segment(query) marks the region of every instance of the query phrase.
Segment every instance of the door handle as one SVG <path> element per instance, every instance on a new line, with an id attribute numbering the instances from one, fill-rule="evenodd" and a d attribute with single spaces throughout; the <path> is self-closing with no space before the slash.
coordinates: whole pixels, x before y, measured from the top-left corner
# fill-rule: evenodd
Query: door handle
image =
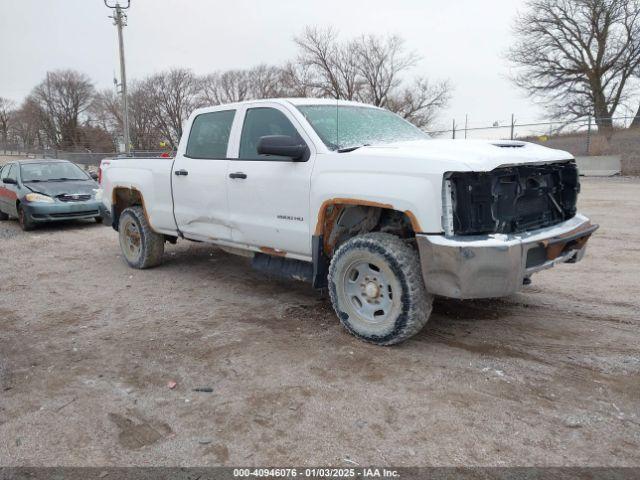
<path id="1" fill-rule="evenodd" d="M 236 173 L 231 173 L 229 174 L 229 178 L 234 179 L 246 179 L 247 177 L 247 175 L 245 173 L 241 172 L 234 172 Z"/>
<path id="2" fill-rule="evenodd" d="M 177 176 L 186 176 L 188 175 L 188 171 L 183 169 L 179 170 L 177 170 L 173 173 Z"/>

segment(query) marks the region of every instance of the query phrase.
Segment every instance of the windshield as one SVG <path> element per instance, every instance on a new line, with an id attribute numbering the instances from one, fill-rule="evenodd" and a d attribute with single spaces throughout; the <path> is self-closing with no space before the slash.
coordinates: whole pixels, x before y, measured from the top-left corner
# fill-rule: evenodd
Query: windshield
<path id="1" fill-rule="evenodd" d="M 316 105 L 297 106 L 299 111 L 303 114 L 321 139 L 329 149 L 334 150 L 365 145 L 372 145 L 404 141 L 429 139 L 428 135 L 397 115 L 385 110 L 375 108 L 354 106 Z"/>
<path id="2" fill-rule="evenodd" d="M 45 163 L 30 163 L 21 165 L 21 177 L 23 183 L 32 182 L 56 181 L 75 180 L 89 180 L 89 177 L 78 167 L 75 164 L 63 162 L 47 162 Z"/>

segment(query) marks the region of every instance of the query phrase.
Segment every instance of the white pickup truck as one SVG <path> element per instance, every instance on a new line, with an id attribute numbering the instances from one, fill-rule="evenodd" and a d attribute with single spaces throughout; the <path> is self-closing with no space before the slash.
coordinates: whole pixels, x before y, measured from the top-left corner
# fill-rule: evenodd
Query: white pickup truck
<path id="1" fill-rule="evenodd" d="M 587 240 L 598 227 L 575 211 L 580 180 L 571 154 L 518 141 L 434 140 L 401 118 L 385 110 L 353 102 L 312 99 L 270 99 L 198 109 L 190 117 L 174 158 L 129 158 L 102 161 L 101 196 L 105 214 L 118 233 L 124 258 L 132 268 L 149 268 L 161 263 L 165 242 L 175 242 L 179 238 L 215 244 L 231 252 L 252 256 L 254 267 L 268 273 L 311 282 L 315 288 L 328 288 L 334 309 L 347 330 L 362 339 L 381 345 L 397 344 L 420 331 L 430 317 L 433 295 L 465 299 L 505 296 L 520 290 L 533 273 L 562 262 L 577 262 L 583 257 Z"/>

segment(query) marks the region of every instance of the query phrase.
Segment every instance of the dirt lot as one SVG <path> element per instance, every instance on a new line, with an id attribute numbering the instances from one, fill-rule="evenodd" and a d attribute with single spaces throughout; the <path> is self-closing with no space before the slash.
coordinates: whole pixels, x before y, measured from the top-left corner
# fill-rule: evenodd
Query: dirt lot
<path id="1" fill-rule="evenodd" d="M 524 292 L 501 300 L 457 302 L 439 299 L 428 327 L 401 347 L 383 348 L 362 343 L 343 331 L 328 304 L 304 284 L 270 281 L 250 269 L 247 261 L 202 244 L 184 242 L 168 247 L 165 265 L 150 271 L 133 271 L 121 260 L 115 231 L 89 223 L 73 223 L 24 234 L 13 221 L 0 224 L 0 465 L 346 465 L 547 465 L 640 466 L 640 183 L 639 179 L 584 179 L 580 209 L 601 226 L 584 261 L 539 274 Z M 199 387 L 212 387 L 212 393 L 193 391 Z M 168 381 L 178 382 L 174 390 L 167 387 Z"/>

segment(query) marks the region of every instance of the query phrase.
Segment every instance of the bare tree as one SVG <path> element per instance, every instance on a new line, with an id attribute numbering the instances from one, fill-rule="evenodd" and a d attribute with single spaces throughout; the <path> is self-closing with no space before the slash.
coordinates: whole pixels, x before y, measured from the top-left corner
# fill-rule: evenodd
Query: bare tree
<path id="1" fill-rule="evenodd" d="M 247 99 L 249 92 L 249 78 L 244 70 L 229 70 L 224 72 L 218 72 L 210 74 L 203 78 L 201 96 L 203 104 L 212 105 L 216 105 L 237 102 Z"/>
<path id="2" fill-rule="evenodd" d="M 12 135 L 16 142 L 18 144 L 25 148 L 42 147 L 47 146 L 45 141 L 46 135 L 45 124 L 46 120 L 45 115 L 40 106 L 31 97 L 27 97 L 18 110 L 12 114 L 11 125 L 11 129 Z"/>
<path id="3" fill-rule="evenodd" d="M 99 125 L 103 129 L 115 135 L 122 131 L 122 106 L 121 99 L 113 89 L 106 89 L 96 93 L 91 105 L 88 109 L 88 113 L 92 122 Z"/>
<path id="4" fill-rule="evenodd" d="M 448 81 L 442 81 L 431 83 L 427 78 L 417 78 L 411 86 L 405 88 L 401 91 L 393 94 L 389 96 L 384 106 L 391 111 L 401 116 L 415 125 L 420 128 L 427 128 L 434 122 L 438 113 L 445 108 L 450 100 L 452 88 Z"/>
<path id="5" fill-rule="evenodd" d="M 309 87 L 317 91 L 320 95 L 340 99 L 355 100 L 360 86 L 358 76 L 356 45 L 352 42 L 341 44 L 338 40 L 338 32 L 332 28 L 322 29 L 314 27 L 307 27 L 302 34 L 294 39 L 299 49 L 298 62 L 308 70 Z"/>
<path id="6" fill-rule="evenodd" d="M 200 82 L 190 69 L 174 68 L 171 70 L 153 75 L 143 82 L 142 87 L 150 96 L 154 110 L 154 122 L 160 134 L 175 148 L 182 134 L 183 125 L 192 111 L 199 106 L 200 88 Z"/>
<path id="7" fill-rule="evenodd" d="M 433 83 L 424 78 L 418 78 L 407 84 L 403 77 L 407 71 L 418 63 L 420 56 L 405 49 L 403 40 L 398 36 L 387 36 L 365 35 L 353 40 L 341 42 L 336 31 L 332 29 L 307 28 L 295 41 L 299 48 L 298 65 L 288 64 L 283 70 L 284 84 L 294 91 L 294 96 L 318 96 L 360 101 L 382 107 L 398 113 L 423 129 L 432 122 L 439 111 L 446 106 L 450 98 L 451 86 L 447 81 Z"/>
<path id="8" fill-rule="evenodd" d="M 297 62 L 288 62 L 280 69 L 279 78 L 279 82 L 286 93 L 286 96 L 295 97 L 319 97 L 323 94 L 315 87 L 312 74 L 307 67 Z"/>
<path id="9" fill-rule="evenodd" d="M 251 96 L 256 99 L 263 98 L 274 98 L 284 96 L 289 94 L 281 83 L 282 69 L 278 67 L 262 64 L 250 69 L 248 73 L 251 80 Z"/>
<path id="10" fill-rule="evenodd" d="M 129 84 L 128 95 L 130 141 L 135 150 L 157 150 L 162 139 L 156 127 L 156 108 L 154 104 L 153 93 L 145 82 L 134 81 Z M 90 108 L 93 123 L 111 134 L 112 138 L 121 137 L 123 125 L 122 118 L 122 105 L 120 97 L 112 90 L 104 90 L 97 94 Z"/>
<path id="11" fill-rule="evenodd" d="M 83 114 L 91 104 L 95 93 L 93 85 L 88 76 L 73 70 L 59 70 L 52 72 L 48 72 L 46 78 L 39 85 L 35 87 L 30 96 L 32 100 L 38 104 L 42 112 L 46 115 L 45 122 L 48 137 L 56 146 L 66 148 L 81 145 L 79 130 Z"/>
<path id="12" fill-rule="evenodd" d="M 518 15 L 514 29 L 517 40 L 508 53 L 508 57 L 517 70 L 513 80 L 534 98 L 546 104 L 553 115 L 557 117 L 572 116 L 578 118 L 593 114 L 599 127 L 608 128 L 612 127 L 612 117 L 620 104 L 624 101 L 629 79 L 640 64 L 640 6 L 637 0 L 527 0 L 525 12 Z"/>
<path id="13" fill-rule="evenodd" d="M 145 87 L 145 83 L 135 81 L 130 84 L 128 92 L 129 96 L 129 106 L 130 138 L 131 142 L 135 149 L 144 150 L 158 150 L 162 137 L 157 127 L 156 112 L 153 92 L 148 91 Z"/>
<path id="14" fill-rule="evenodd" d="M 0 96 L 0 135 L 2 135 L 2 139 L 5 149 L 8 142 L 9 137 L 10 125 L 15 107 L 15 102 L 9 99 Z"/>
<path id="15" fill-rule="evenodd" d="M 250 69 L 242 70 L 231 70 L 209 74 L 201 80 L 201 103 L 207 105 L 214 105 L 237 102 L 251 99 L 272 98 L 284 95 L 286 90 L 282 83 L 282 70 L 278 67 L 262 64 Z"/>
<path id="16" fill-rule="evenodd" d="M 361 36 L 355 43 L 354 48 L 357 54 L 357 70 L 363 80 L 359 95 L 362 100 L 377 106 L 386 106 L 389 96 L 401 83 L 400 75 L 409 68 L 415 66 L 419 58 L 414 52 L 404 52 L 404 41 L 398 36 L 381 37 L 373 35 Z"/>

